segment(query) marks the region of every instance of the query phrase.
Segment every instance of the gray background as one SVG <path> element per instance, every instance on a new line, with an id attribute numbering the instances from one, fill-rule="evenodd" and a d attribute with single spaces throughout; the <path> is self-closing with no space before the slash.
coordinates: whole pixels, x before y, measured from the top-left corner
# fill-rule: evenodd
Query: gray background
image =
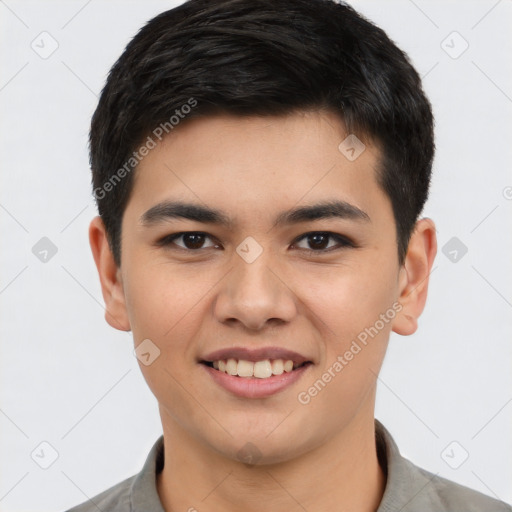
<path id="1" fill-rule="evenodd" d="M 0 410 L 0 511 L 58 511 L 79 503 L 138 471 L 161 429 L 156 402 L 141 376 L 133 351 L 130 333 L 119 333 L 105 324 L 100 287 L 88 245 L 87 226 L 96 211 L 91 196 L 86 137 L 90 119 L 109 68 L 138 29 L 148 18 L 179 3 L 168 1 L 26 1 L 0 0 L 1 73 L 0 78 L 1 159 L 0 214 L 1 241 L 0 264 L 1 405 Z M 512 215 L 511 135 L 512 79 L 510 66 L 512 13 L 512 0 L 450 1 L 357 1 L 351 3 L 383 28 L 408 53 L 422 76 L 437 119 L 437 155 L 431 197 L 424 213 L 437 222 L 439 251 L 431 278 L 430 295 L 418 332 L 409 338 L 393 335 L 380 379 L 376 415 L 394 435 L 403 454 L 428 470 L 512 503 L 512 325 Z"/>

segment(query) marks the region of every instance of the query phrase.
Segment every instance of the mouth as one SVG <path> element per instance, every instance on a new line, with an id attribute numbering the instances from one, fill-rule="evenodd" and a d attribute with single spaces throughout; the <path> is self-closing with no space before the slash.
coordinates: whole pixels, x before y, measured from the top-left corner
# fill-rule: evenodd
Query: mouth
<path id="1" fill-rule="evenodd" d="M 250 378 L 265 379 L 282 375 L 285 373 L 290 373 L 313 363 L 311 361 L 295 362 L 291 359 L 266 359 L 255 361 L 251 361 L 243 359 L 228 358 L 211 361 L 204 360 L 199 363 L 218 371 L 234 377 L 245 378 Z"/>
<path id="2" fill-rule="evenodd" d="M 220 350 L 207 355 L 197 361 L 205 370 L 214 383 L 230 393 L 245 398 L 266 398 L 284 390 L 298 381 L 314 364 L 313 360 L 295 352 L 275 347 L 270 347 L 251 350 L 239 347 Z"/>

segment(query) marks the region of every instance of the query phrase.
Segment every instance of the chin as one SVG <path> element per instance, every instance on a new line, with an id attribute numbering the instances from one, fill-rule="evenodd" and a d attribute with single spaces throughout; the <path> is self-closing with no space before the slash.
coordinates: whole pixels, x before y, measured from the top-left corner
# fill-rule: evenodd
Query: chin
<path id="1" fill-rule="evenodd" d="M 297 436 L 289 433 L 283 436 L 276 436 L 272 439 L 272 433 L 269 438 L 268 431 L 259 435 L 245 436 L 236 436 L 233 440 L 232 438 L 226 439 L 224 443 L 220 444 L 210 445 L 214 450 L 222 456 L 228 459 L 242 463 L 247 466 L 261 466 L 278 464 L 288 462 L 309 451 L 306 440 L 303 442 L 297 439 Z"/>

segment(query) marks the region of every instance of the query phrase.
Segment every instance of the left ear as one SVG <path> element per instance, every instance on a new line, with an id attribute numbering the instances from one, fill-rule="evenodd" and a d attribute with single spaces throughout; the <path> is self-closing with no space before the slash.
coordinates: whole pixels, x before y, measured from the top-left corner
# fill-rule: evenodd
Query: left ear
<path id="1" fill-rule="evenodd" d="M 409 243 L 405 260 L 400 270 L 399 281 L 400 295 L 398 299 L 403 308 L 395 318 L 392 327 L 393 331 L 401 335 L 412 335 L 417 329 L 417 320 L 423 311 L 426 301 L 430 274 L 437 251 L 437 244 L 435 224 L 431 219 L 425 218 L 417 222 Z"/>

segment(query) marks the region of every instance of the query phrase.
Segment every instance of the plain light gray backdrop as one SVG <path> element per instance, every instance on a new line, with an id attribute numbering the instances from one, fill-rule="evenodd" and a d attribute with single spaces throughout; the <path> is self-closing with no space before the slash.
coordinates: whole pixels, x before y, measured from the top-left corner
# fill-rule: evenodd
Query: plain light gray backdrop
<path id="1" fill-rule="evenodd" d="M 114 331 L 104 322 L 101 291 L 87 240 L 87 226 L 96 212 L 91 193 L 87 149 L 89 122 L 108 71 L 131 37 L 149 18 L 180 3 L 168 1 L 0 1 L 1 66 L 0 85 L 1 151 L 0 226 L 1 230 L 0 265 L 1 400 L 0 411 L 0 511 L 59 511 L 83 501 L 139 471 L 151 445 L 161 433 L 156 401 L 144 382 L 133 353 L 131 334 Z M 431 279 L 429 299 L 417 333 L 409 337 L 393 336 L 380 378 L 376 415 L 394 435 L 403 454 L 423 468 L 512 503 L 512 275 L 511 266 L 512 244 L 512 141 L 511 0 L 451 1 L 357 1 L 352 5 L 379 25 L 408 53 L 422 77 L 436 116 L 437 153 L 430 199 L 424 213 L 437 222 L 439 249 Z"/>

